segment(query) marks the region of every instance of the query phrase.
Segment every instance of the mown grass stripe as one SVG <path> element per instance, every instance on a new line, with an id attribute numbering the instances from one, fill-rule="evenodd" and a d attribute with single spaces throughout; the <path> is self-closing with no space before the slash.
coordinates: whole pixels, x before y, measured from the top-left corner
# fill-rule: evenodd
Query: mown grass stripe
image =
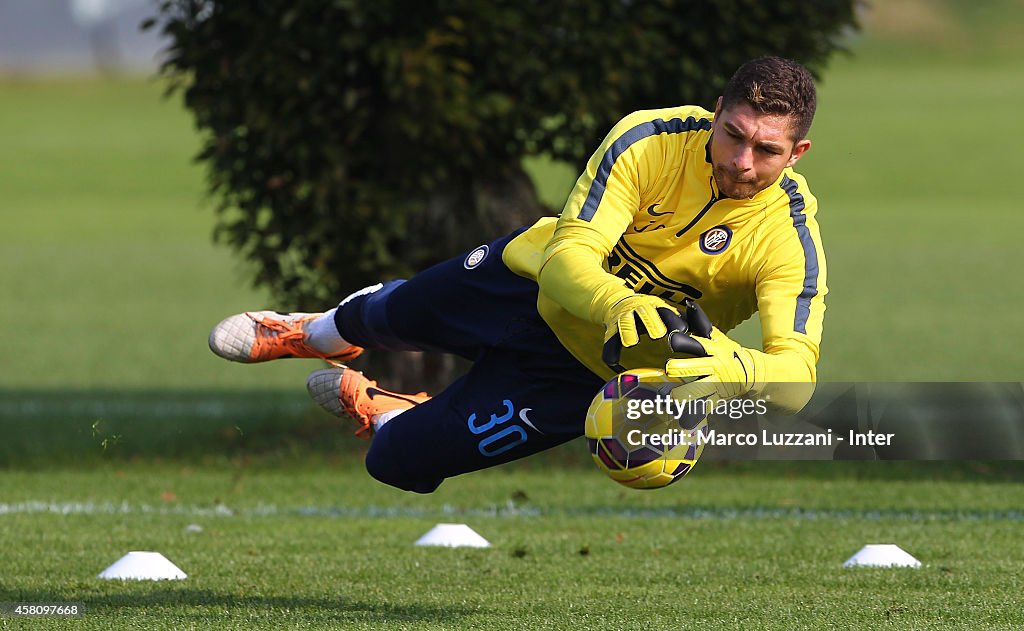
<path id="1" fill-rule="evenodd" d="M 18 514 L 91 515 L 124 515 L 143 514 L 200 517 L 234 517 L 257 518 L 265 517 L 378 518 L 473 517 L 507 518 L 584 517 L 607 517 L 629 519 L 675 519 L 679 518 L 709 520 L 796 520 L 801 521 L 846 520 L 931 522 L 1024 522 L 1024 510 L 984 511 L 945 509 L 913 510 L 879 509 L 875 510 L 762 507 L 699 506 L 668 508 L 626 509 L 607 506 L 547 507 L 522 506 L 510 503 L 479 508 L 463 508 L 446 505 L 438 509 L 371 505 L 358 507 L 323 506 L 281 507 L 269 504 L 236 509 L 222 504 L 212 506 L 135 504 L 127 502 L 59 502 L 33 500 L 14 503 L 0 503 L 0 516 Z"/>
<path id="2" fill-rule="evenodd" d="M 282 394 L 244 393 L 210 394 L 184 392 L 178 393 L 140 393 L 116 395 L 89 393 L 74 393 L 29 395 L 0 391 L 0 420 L 23 420 L 61 418 L 105 418 L 112 419 L 145 417 L 150 420 L 185 417 L 211 419 L 237 418 L 241 416 L 302 415 L 314 406 L 306 396 Z"/>

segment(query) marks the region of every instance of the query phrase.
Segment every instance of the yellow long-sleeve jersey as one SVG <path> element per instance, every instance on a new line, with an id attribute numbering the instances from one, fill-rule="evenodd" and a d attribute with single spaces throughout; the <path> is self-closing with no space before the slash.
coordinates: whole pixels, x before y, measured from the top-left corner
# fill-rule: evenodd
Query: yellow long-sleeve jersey
<path id="1" fill-rule="evenodd" d="M 759 311 L 762 328 L 762 352 L 752 351 L 759 383 L 814 382 L 827 292 L 825 260 L 815 215 L 818 206 L 803 177 L 787 168 L 774 184 L 749 199 L 721 198 L 711 173 L 710 146 L 713 113 L 693 105 L 631 113 L 614 127 L 586 165 L 559 218 L 544 218 L 510 242 L 502 257 L 510 270 L 539 282 L 538 310 L 561 342 L 576 358 L 598 375 L 609 379 L 614 373 L 600 360 L 604 337 L 603 316 L 612 304 L 635 293 L 656 295 L 679 307 L 687 296 L 699 302 L 717 328 L 726 332 Z M 664 341 L 643 343 L 624 352 L 621 363 L 626 369 L 663 365 L 669 353 Z M 803 401 L 778 402 L 782 408 L 799 409 Z"/>

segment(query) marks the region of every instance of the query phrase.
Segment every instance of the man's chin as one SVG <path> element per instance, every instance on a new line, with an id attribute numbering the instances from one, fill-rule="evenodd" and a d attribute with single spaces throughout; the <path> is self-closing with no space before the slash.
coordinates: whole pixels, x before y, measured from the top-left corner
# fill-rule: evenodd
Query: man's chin
<path id="1" fill-rule="evenodd" d="M 721 196 L 733 199 L 748 199 L 754 196 L 762 190 L 758 188 L 756 182 L 738 182 L 720 173 L 716 169 L 713 175 L 718 186 L 718 189 Z"/>
<path id="2" fill-rule="evenodd" d="M 755 184 L 733 184 L 732 186 L 720 187 L 720 192 L 726 197 L 733 199 L 748 199 L 753 197 L 760 191 Z"/>

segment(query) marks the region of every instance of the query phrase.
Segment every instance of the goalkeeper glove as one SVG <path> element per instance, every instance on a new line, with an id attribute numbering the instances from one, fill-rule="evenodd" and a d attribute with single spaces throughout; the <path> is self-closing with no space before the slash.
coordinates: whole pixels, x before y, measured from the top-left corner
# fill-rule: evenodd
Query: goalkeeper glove
<path id="1" fill-rule="evenodd" d="M 603 318 L 605 327 L 605 343 L 619 336 L 623 347 L 632 347 L 639 343 L 641 328 L 653 339 L 660 339 L 668 335 L 670 331 L 686 331 L 686 325 L 675 309 L 663 299 L 647 295 L 638 294 L 621 299 L 612 305 Z"/>
<path id="2" fill-rule="evenodd" d="M 743 347 L 716 329 L 712 331 L 708 337 L 694 336 L 683 333 L 674 333 L 670 341 L 673 349 L 679 352 L 684 352 L 695 356 L 690 358 L 674 358 L 667 361 L 665 371 L 669 377 L 692 381 L 707 379 L 714 383 L 718 395 L 723 399 L 731 399 L 745 395 L 753 389 L 755 384 L 754 357 L 750 350 Z"/>

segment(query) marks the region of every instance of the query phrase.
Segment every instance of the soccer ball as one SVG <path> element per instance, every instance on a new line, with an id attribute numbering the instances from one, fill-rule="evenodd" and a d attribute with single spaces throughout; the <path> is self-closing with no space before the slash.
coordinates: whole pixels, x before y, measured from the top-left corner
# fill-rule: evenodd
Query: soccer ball
<path id="1" fill-rule="evenodd" d="M 589 450 L 597 466 L 616 482 L 636 489 L 652 489 L 664 487 L 679 480 L 691 470 L 702 453 L 704 441 L 697 438 L 708 436 L 708 419 L 703 405 L 687 406 L 681 415 L 678 408 L 669 409 L 668 401 L 688 399 L 702 403 L 711 395 L 703 385 L 695 387 L 690 394 L 680 381 L 669 378 L 664 371 L 656 369 L 634 369 L 618 375 L 606 384 L 593 400 L 587 414 L 585 430 Z M 656 408 L 662 413 L 642 413 Z"/>

